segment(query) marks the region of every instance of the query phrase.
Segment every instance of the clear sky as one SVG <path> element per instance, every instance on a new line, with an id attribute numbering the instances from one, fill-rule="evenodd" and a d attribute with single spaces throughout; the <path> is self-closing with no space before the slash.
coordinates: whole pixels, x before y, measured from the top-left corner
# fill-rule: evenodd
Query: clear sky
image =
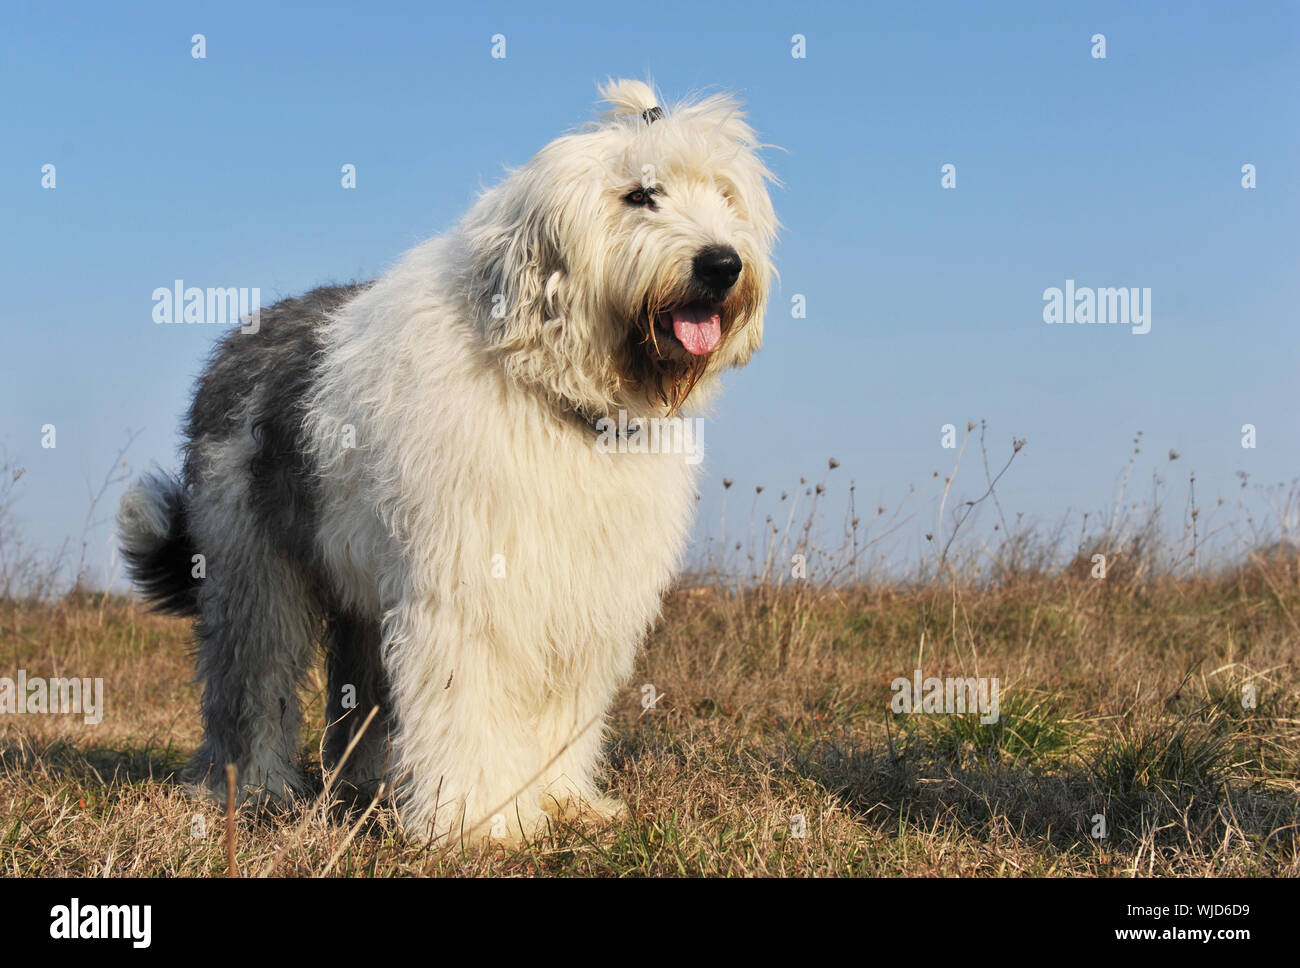
<path id="1" fill-rule="evenodd" d="M 152 291 L 173 284 L 261 287 L 263 304 L 324 282 L 376 276 L 406 248 L 452 224 L 478 191 L 560 132 L 590 117 L 597 83 L 608 76 L 650 77 L 669 100 L 701 88 L 728 88 L 743 96 L 783 186 L 773 195 L 784 228 L 764 350 L 732 378 L 707 432 L 703 519 L 716 519 L 722 476 L 734 479 L 746 513 L 756 483 L 771 497 L 836 456 L 838 495 L 852 476 L 862 502 L 891 506 L 953 460 L 940 446 L 940 426 L 986 418 L 997 458 L 1015 436 L 1029 439 L 999 491 L 1005 508 L 1048 521 L 1068 510 L 1108 509 L 1135 430 L 1146 432 L 1139 480 L 1158 469 L 1175 483 L 1196 470 L 1198 499 L 1236 498 L 1238 470 L 1263 484 L 1297 477 L 1300 277 L 1300 5 L 1293 3 L 650 3 L 8 3 L 0 9 L 0 280 L 0 445 L 28 470 L 18 511 L 27 535 L 46 546 L 81 534 L 89 481 L 101 478 L 129 429 L 143 431 L 127 455 L 134 468 L 175 464 L 179 417 L 217 326 L 156 326 Z M 1151 329 L 1044 324 L 1044 289 L 1076 286 L 1150 288 Z M 982 474 L 957 482 L 961 498 L 978 496 Z M 1242 424 L 1257 425 L 1258 447 L 1241 448 Z M 357 189 L 340 187 L 344 163 L 357 165 Z M 44 424 L 57 427 L 57 447 L 40 447 Z M 206 58 L 191 57 L 193 34 L 206 36 Z M 919 549 L 927 526 L 920 521 L 904 537 Z M 506 58 L 492 58 L 492 35 L 506 36 Z M 941 187 L 943 165 L 956 166 L 956 188 Z M 791 318 L 794 295 L 806 297 L 807 318 Z M 1257 188 L 1242 188 L 1244 164 L 1255 165 Z M 102 560 L 110 537 L 106 525 L 93 533 Z M 791 57 L 793 35 L 806 37 L 806 57 Z M 1095 33 L 1105 34 L 1106 58 L 1092 57 Z M 41 187 L 45 164 L 55 165 L 56 188 Z"/>

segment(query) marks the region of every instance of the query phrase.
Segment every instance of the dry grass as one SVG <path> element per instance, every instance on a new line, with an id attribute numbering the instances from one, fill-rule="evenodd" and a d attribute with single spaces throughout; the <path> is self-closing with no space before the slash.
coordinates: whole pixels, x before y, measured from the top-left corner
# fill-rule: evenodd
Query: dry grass
<path id="1" fill-rule="evenodd" d="M 628 820 L 602 829 L 561 824 L 524 849 L 435 850 L 402 841 L 387 804 L 344 806 L 324 794 L 275 814 L 240 812 L 231 865 L 222 805 L 190 797 L 175 777 L 200 738 L 187 622 L 149 615 L 131 600 L 76 590 L 53 602 L 47 591 L 58 566 L 21 551 L 10 515 L 22 469 L 0 467 L 0 675 L 103 677 L 107 709 L 100 725 L 85 725 L 79 716 L 0 715 L 0 871 L 29 876 L 247 876 L 554 875 L 1217 876 L 1300 875 L 1300 560 L 1291 527 L 1300 516 L 1300 484 L 1258 489 L 1254 507 L 1244 474 L 1232 522 L 1196 505 L 1194 473 L 1170 540 L 1158 470 L 1148 504 L 1125 502 L 1143 445 L 1138 433 L 1108 516 L 1083 515 L 1074 540 L 1006 516 L 995 489 L 1026 443 L 1016 439 L 1002 463 L 988 458 L 983 424 L 970 423 L 950 470 L 889 509 L 859 508 L 850 483 L 840 548 L 822 548 L 833 458 L 821 480 L 775 494 L 755 485 L 741 543 L 727 532 L 726 503 L 715 535 L 704 536 L 701 570 L 673 593 L 609 719 L 609 787 L 632 808 Z M 977 714 L 894 715 L 890 683 L 917 670 L 927 677 L 996 677 L 1001 683 L 1000 719 L 983 726 Z M 319 791 L 323 676 L 318 668 L 308 682 L 304 766 Z M 933 552 L 902 580 L 879 565 L 888 540 L 923 533 Z M 977 464 L 975 485 L 956 483 L 967 446 Z M 1263 549 L 1231 567 L 1231 547 Z M 641 706 L 647 684 L 659 698 L 651 710 Z"/>
<path id="2" fill-rule="evenodd" d="M 563 826 L 524 850 L 435 851 L 403 843 L 384 805 L 363 819 L 326 804 L 301 804 L 281 816 L 240 815 L 236 861 L 242 875 L 938 875 L 1199 876 L 1300 874 L 1300 677 L 1296 674 L 1300 583 L 1293 557 L 1281 557 L 1215 576 L 1097 581 L 1075 571 L 985 585 L 696 587 L 675 590 L 611 718 L 610 786 L 633 808 L 630 820 L 604 829 Z M 25 876 L 225 876 L 222 807 L 190 799 L 173 777 L 199 738 L 186 622 L 147 615 L 128 599 L 75 595 L 55 604 L 0 602 L 0 674 L 103 676 L 107 709 L 103 723 L 91 727 L 76 716 L 0 716 L 0 869 Z M 1002 719 L 990 727 L 964 715 L 898 717 L 889 712 L 890 681 L 917 668 L 932 676 L 995 675 L 1002 682 Z M 311 682 L 306 766 L 319 782 L 320 674 Z M 645 682 L 661 696 L 653 710 L 640 705 Z M 1256 709 L 1240 703 L 1244 684 L 1255 686 Z M 1106 837 L 1092 837 L 1096 814 L 1106 817 Z M 791 832 L 796 814 L 804 816 L 805 836 Z"/>

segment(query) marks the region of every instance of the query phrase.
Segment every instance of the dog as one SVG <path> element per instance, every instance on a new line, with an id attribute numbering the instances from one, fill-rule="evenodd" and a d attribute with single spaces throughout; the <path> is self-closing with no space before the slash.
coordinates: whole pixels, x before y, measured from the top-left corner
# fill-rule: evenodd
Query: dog
<path id="1" fill-rule="evenodd" d="M 123 557 L 139 590 L 157 609 L 194 617 L 203 738 L 190 766 L 191 780 L 214 793 L 224 790 L 226 764 L 234 764 L 243 792 L 275 801 L 305 792 L 299 765 L 299 687 L 323 645 L 328 689 L 322 768 L 356 790 L 391 791 L 403 831 L 415 838 L 448 842 L 532 837 L 550 816 L 598 820 L 622 816 L 626 807 L 601 793 L 604 719 L 673 578 L 694 512 L 696 464 L 669 448 L 599 446 L 644 422 L 701 412 L 726 369 L 743 365 L 760 346 L 778 225 L 768 191 L 774 181 L 739 104 L 729 95 L 698 97 L 664 108 L 648 83 L 620 79 L 603 85 L 604 116 L 551 142 L 479 198 L 455 228 L 418 246 L 371 283 L 319 288 L 261 311 L 258 323 L 221 339 L 199 380 L 188 415 L 180 477 L 155 470 L 128 488 L 117 516 Z"/>

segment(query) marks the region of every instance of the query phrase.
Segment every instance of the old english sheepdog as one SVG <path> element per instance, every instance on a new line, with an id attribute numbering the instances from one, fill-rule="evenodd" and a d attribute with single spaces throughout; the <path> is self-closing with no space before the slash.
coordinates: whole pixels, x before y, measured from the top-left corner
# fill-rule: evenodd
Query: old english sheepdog
<path id="1" fill-rule="evenodd" d="M 119 515 L 122 550 L 138 588 L 159 608 L 194 617 L 204 737 L 192 763 L 194 781 L 220 791 L 231 763 L 247 793 L 276 799 L 301 791 L 298 692 L 321 642 L 329 686 L 323 764 L 328 775 L 364 790 L 392 790 L 404 830 L 416 838 L 531 837 L 547 815 L 608 818 L 624 809 L 600 790 L 603 721 L 679 563 L 694 508 L 696 461 L 672 446 L 599 446 L 610 434 L 640 434 L 647 419 L 671 424 L 709 399 L 723 370 L 744 364 L 760 345 L 776 228 L 760 146 L 736 101 L 719 94 L 663 108 L 648 84 L 619 79 L 601 90 L 608 109 L 600 120 L 556 139 L 478 200 L 455 228 L 418 246 L 375 282 L 318 289 L 263 310 L 256 331 L 232 331 L 219 344 L 199 381 L 187 419 L 182 475 L 147 474 L 125 494 Z"/>

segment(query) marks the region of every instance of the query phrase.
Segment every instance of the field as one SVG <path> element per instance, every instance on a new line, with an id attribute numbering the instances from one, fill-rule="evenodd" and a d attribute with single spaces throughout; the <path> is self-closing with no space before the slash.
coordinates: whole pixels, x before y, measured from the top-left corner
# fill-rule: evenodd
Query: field
<path id="1" fill-rule="evenodd" d="M 674 590 L 610 719 L 610 788 L 632 808 L 628 820 L 608 828 L 561 825 L 521 849 L 430 850 L 402 842 L 385 803 L 347 812 L 323 795 L 276 816 L 243 811 L 235 824 L 235 862 L 239 876 L 556 875 L 1189 876 L 1300 875 L 1300 673 L 1300 576 L 1295 555 L 1285 549 L 1210 573 L 1146 577 L 1117 568 L 1100 581 L 1084 566 L 981 582 L 732 583 L 699 579 Z M 189 798 L 175 776 L 198 740 L 197 697 L 191 678 L 187 622 L 153 616 L 125 597 L 75 593 L 56 601 L 12 600 L 0 603 L 0 675 L 103 677 L 106 713 L 97 726 L 74 715 L 0 715 L 0 869 L 11 876 L 227 876 L 223 806 Z M 985 726 L 977 713 L 899 715 L 891 710 L 891 683 L 919 668 L 926 677 L 997 677 L 1001 718 Z M 322 675 L 309 682 L 304 762 L 318 789 Z"/>

